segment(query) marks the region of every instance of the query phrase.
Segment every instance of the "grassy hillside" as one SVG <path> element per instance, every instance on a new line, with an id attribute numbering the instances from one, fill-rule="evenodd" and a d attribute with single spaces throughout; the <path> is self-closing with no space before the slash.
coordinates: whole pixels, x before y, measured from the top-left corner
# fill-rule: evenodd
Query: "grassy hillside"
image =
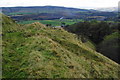
<path id="1" fill-rule="evenodd" d="M 69 33 L 61 28 L 53 28 L 47 27 L 40 23 L 36 22 L 34 23 L 21 26 L 17 24 L 11 19 L 8 17 L 3 15 L 3 78 L 118 78 L 118 73 L 119 66 L 118 64 L 97 52 L 88 46 L 88 44 L 83 43 L 79 40 L 78 40 L 76 35 L 71 33 Z"/>

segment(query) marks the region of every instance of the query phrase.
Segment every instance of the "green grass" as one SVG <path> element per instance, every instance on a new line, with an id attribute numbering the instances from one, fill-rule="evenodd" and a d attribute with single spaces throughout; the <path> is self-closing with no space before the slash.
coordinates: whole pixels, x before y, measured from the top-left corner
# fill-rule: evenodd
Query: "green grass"
<path id="1" fill-rule="evenodd" d="M 3 74 L 3 78 L 112 78 L 118 78 L 118 75 L 117 77 L 119 65 L 113 61 L 104 56 L 97 52 L 93 49 L 94 48 L 89 47 L 94 45 L 90 45 L 89 46 L 90 42 L 86 43 L 87 44 L 81 42 L 81 40 L 78 40 L 76 35 L 68 32 L 61 28 L 57 28 L 47 27 L 44 25 L 40 23 L 36 22 L 31 24 L 27 24 L 23 26 L 21 26 L 15 23 L 9 18 L 3 15 L 4 22 L 3 29 Z"/>
<path id="2" fill-rule="evenodd" d="M 115 32 L 110 35 L 108 36 L 105 36 L 104 40 L 110 40 L 115 38 L 119 38 L 120 36 L 119 32 Z"/>
<path id="3" fill-rule="evenodd" d="M 84 21 L 80 19 L 65 19 L 61 20 L 57 19 L 55 20 L 38 20 L 24 21 L 17 22 L 20 24 L 30 24 L 35 22 L 39 22 L 43 24 L 51 24 L 53 26 L 60 26 L 63 21 L 66 25 L 70 25 L 73 24 L 77 22 Z"/>

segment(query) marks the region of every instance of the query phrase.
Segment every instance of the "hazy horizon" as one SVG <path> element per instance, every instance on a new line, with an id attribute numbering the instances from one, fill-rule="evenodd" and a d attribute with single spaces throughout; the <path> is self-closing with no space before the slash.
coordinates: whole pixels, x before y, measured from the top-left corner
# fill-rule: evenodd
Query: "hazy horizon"
<path id="1" fill-rule="evenodd" d="M 0 0 L 0 7 L 21 7 L 36 6 L 59 6 L 64 7 L 79 8 L 89 9 L 100 8 L 115 7 L 119 6 L 118 5 L 119 0 L 103 0 L 105 1 L 97 0 L 83 0 L 85 1 L 81 0 L 74 0 L 76 1 L 70 0 L 65 0 L 67 1 L 63 0 L 50 0 L 52 1 L 46 0 L 19 0 L 21 1 L 17 0 L 13 1 L 15 0 L 7 0 L 9 1 L 5 0 L 7 1 L 3 0 Z"/>

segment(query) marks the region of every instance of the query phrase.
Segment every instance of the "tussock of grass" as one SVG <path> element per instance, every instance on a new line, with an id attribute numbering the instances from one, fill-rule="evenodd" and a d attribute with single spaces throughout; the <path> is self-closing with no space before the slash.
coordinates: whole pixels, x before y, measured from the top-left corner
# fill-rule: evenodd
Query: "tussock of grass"
<path id="1" fill-rule="evenodd" d="M 40 23 L 35 23 L 22 26 L 20 26 L 12 21 L 11 19 L 3 15 L 3 24 L 4 22 L 3 29 L 3 77 L 6 78 L 118 78 L 118 69 L 119 65 L 111 60 L 102 55 L 98 53 L 92 48 L 89 47 L 87 43 L 85 44 L 81 42 L 81 41 L 77 39 L 76 35 L 69 33 L 61 28 L 51 28 L 47 27 Z M 14 27 L 16 31 L 11 32 L 7 32 L 10 30 L 8 29 L 15 30 L 13 29 Z"/>

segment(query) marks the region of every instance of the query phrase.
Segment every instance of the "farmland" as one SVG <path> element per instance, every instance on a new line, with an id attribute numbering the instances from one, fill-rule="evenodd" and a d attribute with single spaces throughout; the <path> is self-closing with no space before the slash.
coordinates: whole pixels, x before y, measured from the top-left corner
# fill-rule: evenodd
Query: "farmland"
<path id="1" fill-rule="evenodd" d="M 43 24 L 51 24 L 53 26 L 60 26 L 62 22 L 63 24 L 63 21 L 66 25 L 70 25 L 78 22 L 83 22 L 83 20 L 81 19 L 67 19 L 59 20 L 61 19 L 57 19 L 53 20 L 36 20 L 22 21 L 17 22 L 20 24 L 30 24 L 35 22 L 39 22 Z"/>

